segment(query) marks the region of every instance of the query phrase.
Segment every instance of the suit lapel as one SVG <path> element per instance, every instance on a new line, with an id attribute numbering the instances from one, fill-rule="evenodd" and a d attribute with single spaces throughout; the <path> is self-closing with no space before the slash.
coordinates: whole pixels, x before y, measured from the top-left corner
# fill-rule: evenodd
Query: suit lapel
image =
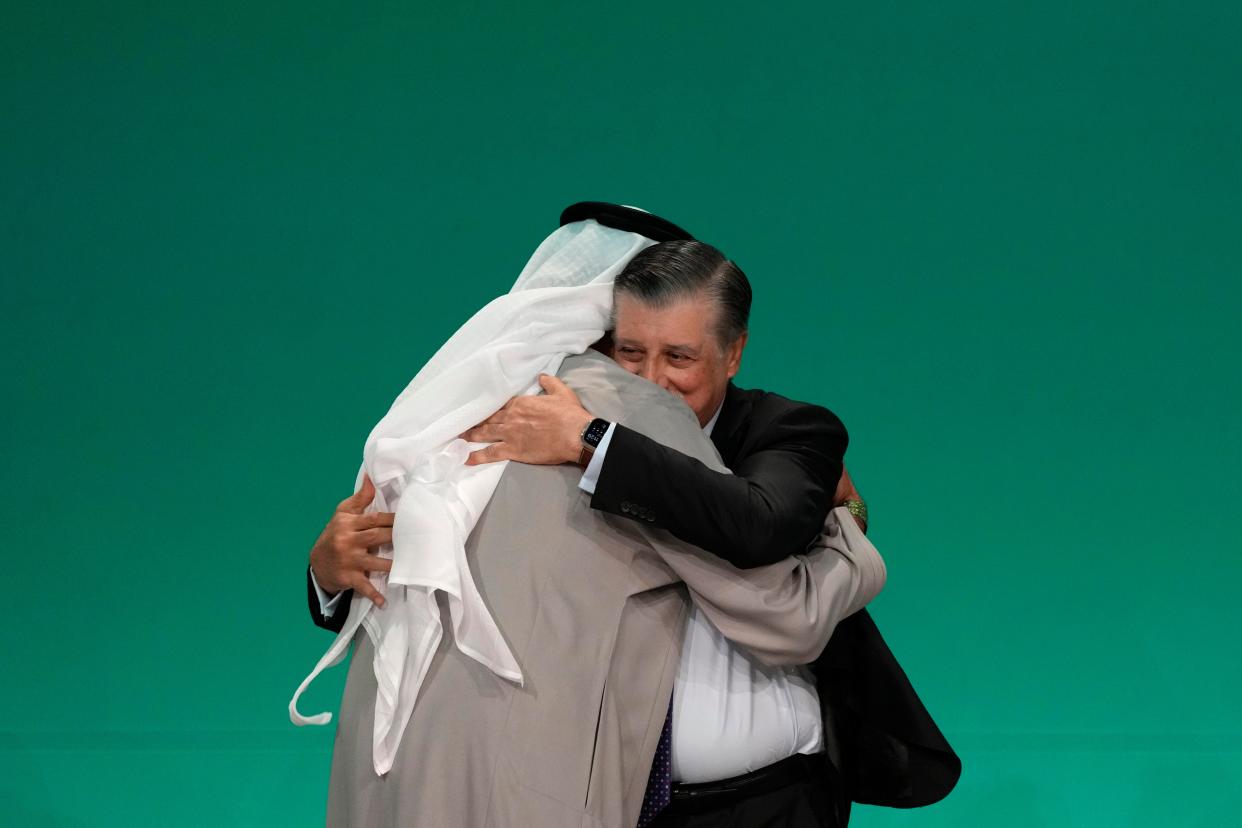
<path id="1" fill-rule="evenodd" d="M 730 382 L 726 390 L 725 398 L 717 421 L 712 431 L 711 438 L 726 466 L 732 466 L 741 450 L 746 432 L 745 425 L 749 419 L 753 408 L 755 392 L 741 389 Z"/>

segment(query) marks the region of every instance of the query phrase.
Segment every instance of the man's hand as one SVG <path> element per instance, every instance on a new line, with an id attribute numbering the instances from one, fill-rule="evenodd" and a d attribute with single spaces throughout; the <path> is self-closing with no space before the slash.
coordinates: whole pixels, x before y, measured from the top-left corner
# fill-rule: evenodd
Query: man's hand
<path id="1" fill-rule="evenodd" d="M 382 512 L 363 514 L 364 508 L 374 499 L 375 489 L 368 476 L 364 475 L 363 485 L 358 492 L 339 503 L 331 519 L 315 543 L 310 553 L 310 564 L 319 585 L 326 591 L 334 593 L 351 587 L 370 599 L 378 606 L 383 607 L 384 598 L 368 579 L 367 571 L 391 571 L 392 561 L 370 552 L 370 548 L 391 542 L 394 513 Z"/>
<path id="2" fill-rule="evenodd" d="M 502 408 L 482 423 L 466 431 L 461 437 L 470 442 L 487 442 L 491 445 L 471 453 L 467 460 L 467 466 L 506 460 L 514 460 L 530 464 L 551 465 L 578 461 L 582 447 L 580 436 L 593 417 L 581 404 L 572 390 L 556 377 L 542 373 L 538 379 L 545 394 L 514 397 Z"/>
<path id="3" fill-rule="evenodd" d="M 833 507 L 841 506 L 848 500 L 857 500 L 862 501 L 863 499 L 853 483 L 847 469 L 843 468 L 833 500 Z M 852 515 L 862 531 L 866 533 L 867 523 L 856 515 Z"/>

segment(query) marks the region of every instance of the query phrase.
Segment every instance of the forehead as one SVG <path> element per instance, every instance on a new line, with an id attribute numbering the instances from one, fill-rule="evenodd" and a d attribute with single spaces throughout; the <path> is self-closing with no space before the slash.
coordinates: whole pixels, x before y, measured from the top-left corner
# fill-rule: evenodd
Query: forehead
<path id="1" fill-rule="evenodd" d="M 716 318 L 714 307 L 705 295 L 701 294 L 687 296 L 659 306 L 649 304 L 637 297 L 621 293 L 616 300 L 614 337 L 619 341 L 626 340 L 636 341 L 651 345 L 664 344 L 681 344 L 700 345 L 711 336 Z"/>

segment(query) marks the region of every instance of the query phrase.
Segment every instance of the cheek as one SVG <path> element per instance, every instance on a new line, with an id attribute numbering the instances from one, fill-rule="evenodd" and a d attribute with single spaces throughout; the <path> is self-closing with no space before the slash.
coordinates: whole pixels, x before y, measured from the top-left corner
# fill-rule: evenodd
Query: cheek
<path id="1" fill-rule="evenodd" d="M 682 396 L 688 399 L 696 399 L 703 394 L 708 385 L 706 377 L 702 371 L 697 369 L 676 371 L 670 373 L 669 378 L 670 385 Z"/>

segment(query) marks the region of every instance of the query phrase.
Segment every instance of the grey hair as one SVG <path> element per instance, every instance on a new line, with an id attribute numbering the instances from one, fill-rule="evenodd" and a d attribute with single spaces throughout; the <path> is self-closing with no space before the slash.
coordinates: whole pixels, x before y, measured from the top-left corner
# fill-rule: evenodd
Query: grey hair
<path id="1" fill-rule="evenodd" d="M 752 296 L 750 283 L 742 270 L 713 246 L 696 240 L 674 240 L 656 244 L 642 250 L 629 261 L 615 280 L 613 289 L 614 305 L 612 327 L 615 328 L 616 300 L 622 295 L 628 295 L 654 307 L 664 307 L 678 300 L 702 294 L 717 308 L 715 334 L 721 349 L 725 348 L 747 332 Z"/>

